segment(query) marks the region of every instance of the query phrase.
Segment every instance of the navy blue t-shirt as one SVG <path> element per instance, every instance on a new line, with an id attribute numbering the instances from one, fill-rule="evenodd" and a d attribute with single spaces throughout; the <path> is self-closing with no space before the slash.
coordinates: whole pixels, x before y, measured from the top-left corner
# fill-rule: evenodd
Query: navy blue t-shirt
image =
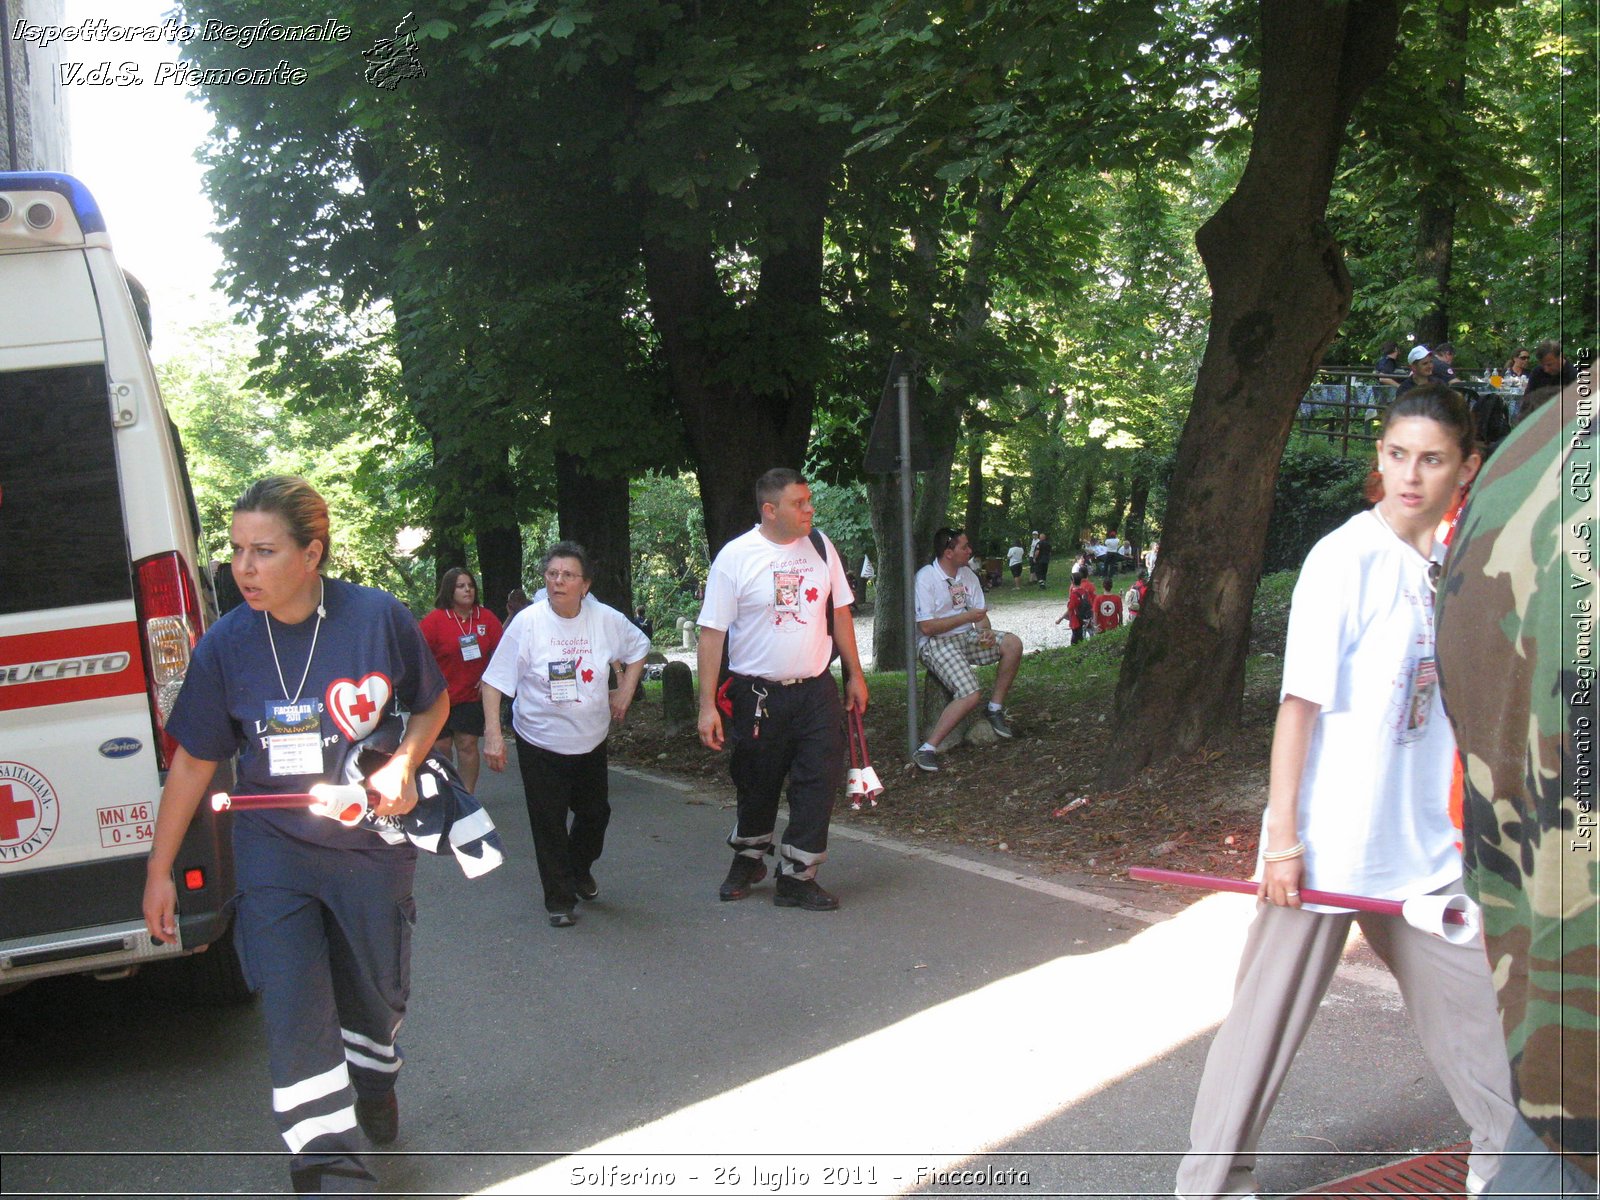
<path id="1" fill-rule="evenodd" d="M 166 728 L 193 757 L 216 762 L 239 754 L 236 789 L 240 794 L 305 792 L 316 782 L 333 781 L 348 745 L 368 736 L 386 714 L 426 710 L 445 689 L 445 682 L 410 612 L 384 591 L 327 579 L 321 628 L 315 614 L 297 625 L 286 625 L 244 605 L 227 612 L 201 639 Z M 385 845 L 372 829 L 349 828 L 304 810 L 237 812 L 235 820 L 266 826 L 303 841 L 359 848 L 379 848 Z M 269 732 L 298 732 L 303 756 L 315 761 L 308 734 L 320 739 L 321 769 L 303 774 L 272 774 L 266 739 Z M 307 672 L 296 712 L 273 711 L 274 702 L 293 701 L 303 672 Z M 266 621 L 273 621 L 270 643 Z"/>

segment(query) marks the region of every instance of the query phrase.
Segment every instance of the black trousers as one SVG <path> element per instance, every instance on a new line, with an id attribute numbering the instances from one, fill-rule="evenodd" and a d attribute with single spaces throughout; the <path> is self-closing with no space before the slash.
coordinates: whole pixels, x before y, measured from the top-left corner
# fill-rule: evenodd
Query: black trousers
<path id="1" fill-rule="evenodd" d="M 846 751 L 840 689 L 830 672 L 788 687 L 737 674 L 729 691 L 733 704 L 731 774 L 737 793 L 737 826 L 729 845 L 753 857 L 772 850 L 778 805 L 787 778 L 790 821 L 779 850 L 779 871 L 809 879 L 826 856 L 828 828 L 834 802 L 843 781 Z"/>
<path id="2" fill-rule="evenodd" d="M 608 797 L 607 740 L 585 754 L 567 755 L 541 748 L 517 736 L 518 758 L 547 912 L 572 911 L 577 901 L 575 878 L 588 872 L 601 855 L 611 812 Z M 572 814 L 570 830 L 566 819 Z"/>

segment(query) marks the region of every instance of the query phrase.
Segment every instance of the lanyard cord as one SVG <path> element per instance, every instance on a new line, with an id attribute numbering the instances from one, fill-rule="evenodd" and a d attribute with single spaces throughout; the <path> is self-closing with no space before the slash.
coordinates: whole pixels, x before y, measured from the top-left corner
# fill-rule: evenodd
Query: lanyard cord
<path id="1" fill-rule="evenodd" d="M 317 608 L 317 622 L 315 626 L 306 665 L 294 695 L 288 702 L 297 703 L 304 686 L 314 654 L 321 623 L 325 614 L 325 581 L 319 580 L 319 600 Z M 271 650 L 281 689 L 287 695 L 287 689 L 276 649 L 271 626 L 272 622 L 269 613 L 263 611 Z"/>
<path id="2" fill-rule="evenodd" d="M 453 607 L 448 611 L 453 621 L 461 630 L 463 636 L 469 636 L 471 632 L 471 627 L 476 623 L 475 619 L 478 611 L 478 607 L 475 603 L 469 611 L 468 619 L 464 622 L 457 616 Z"/>
<path id="3" fill-rule="evenodd" d="M 1439 579 L 1442 573 L 1442 565 L 1430 555 L 1421 555 L 1412 544 L 1398 534 L 1376 505 L 1371 510 L 1381 524 L 1405 546 L 1425 561 L 1424 581 L 1428 590 L 1428 596 L 1421 598 L 1427 630 L 1429 654 L 1433 654 L 1435 645 L 1434 604 Z"/>

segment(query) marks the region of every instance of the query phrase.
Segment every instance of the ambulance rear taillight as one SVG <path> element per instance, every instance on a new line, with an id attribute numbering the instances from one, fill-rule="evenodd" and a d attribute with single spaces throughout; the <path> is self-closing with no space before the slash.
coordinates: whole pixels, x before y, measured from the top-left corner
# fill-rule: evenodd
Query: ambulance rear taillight
<path id="1" fill-rule="evenodd" d="M 178 745 L 164 730 L 183 683 L 195 644 L 203 631 L 202 618 L 190 574 L 181 555 L 175 551 L 146 558 L 135 564 L 136 604 L 143 637 L 147 683 L 159 765 L 163 769 L 169 768 Z"/>

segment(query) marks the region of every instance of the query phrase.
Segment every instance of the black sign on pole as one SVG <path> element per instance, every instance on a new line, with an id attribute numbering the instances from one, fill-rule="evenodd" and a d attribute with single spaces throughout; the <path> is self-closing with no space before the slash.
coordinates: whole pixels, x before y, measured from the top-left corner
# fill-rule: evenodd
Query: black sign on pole
<path id="1" fill-rule="evenodd" d="M 892 474 L 902 470 L 900 458 L 898 379 L 903 373 L 912 379 L 913 401 L 910 408 L 911 471 L 926 471 L 935 466 L 934 457 L 925 437 L 914 401 L 915 360 L 911 354 L 899 350 L 893 356 L 868 441 L 864 466 L 865 472 L 875 474 Z"/>

